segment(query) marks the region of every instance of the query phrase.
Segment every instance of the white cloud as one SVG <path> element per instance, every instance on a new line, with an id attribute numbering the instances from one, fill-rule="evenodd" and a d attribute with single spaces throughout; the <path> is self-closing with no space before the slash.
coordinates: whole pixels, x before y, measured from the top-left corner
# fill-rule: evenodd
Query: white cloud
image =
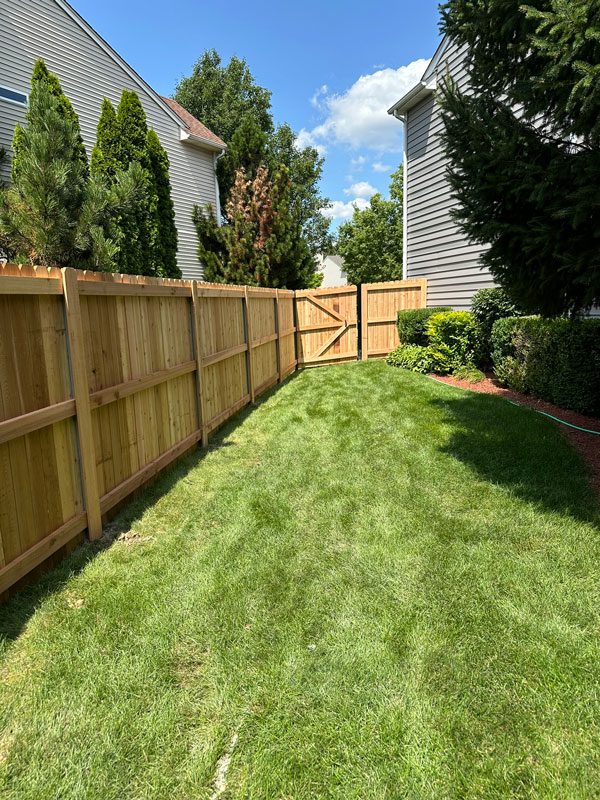
<path id="1" fill-rule="evenodd" d="M 369 201 L 361 197 L 357 197 L 352 200 L 347 202 L 339 200 L 332 201 L 331 206 L 322 212 L 325 216 L 335 220 L 345 220 L 352 217 L 355 208 L 362 210 L 366 209 L 369 205 Z"/>
<path id="2" fill-rule="evenodd" d="M 372 168 L 374 172 L 381 173 L 385 173 L 390 172 L 391 168 L 389 165 L 384 164 L 380 162 L 376 162 L 372 164 Z"/>
<path id="3" fill-rule="evenodd" d="M 323 84 L 314 94 L 310 99 L 311 105 L 316 108 L 320 108 L 322 104 L 321 98 L 327 95 L 329 90 L 327 85 Z"/>
<path id="4" fill-rule="evenodd" d="M 308 147 L 312 147 L 316 149 L 320 156 L 324 156 L 327 152 L 327 147 L 322 143 L 318 142 L 311 132 L 303 128 L 298 133 L 295 140 L 295 144 L 298 149 L 302 149 Z"/>
<path id="5" fill-rule="evenodd" d="M 355 158 L 352 158 L 350 163 L 353 167 L 357 168 L 361 168 L 365 164 L 367 160 L 365 156 L 361 155 L 360 155 Z"/>
<path id="6" fill-rule="evenodd" d="M 387 114 L 387 109 L 419 81 L 428 64 L 427 60 L 419 59 L 397 69 L 385 68 L 360 77 L 349 89 L 340 94 L 323 93 L 319 95 L 319 105 L 326 110 L 326 119 L 310 131 L 301 131 L 300 135 L 304 134 L 310 136 L 312 141 L 345 144 L 355 147 L 367 147 L 379 150 L 400 151 L 402 141 L 402 126 L 394 118 Z"/>
<path id="7" fill-rule="evenodd" d="M 348 188 L 343 190 L 346 195 L 352 195 L 356 198 L 363 198 L 368 199 L 377 193 L 377 189 L 367 182 L 365 181 L 361 181 L 354 184 Z"/>

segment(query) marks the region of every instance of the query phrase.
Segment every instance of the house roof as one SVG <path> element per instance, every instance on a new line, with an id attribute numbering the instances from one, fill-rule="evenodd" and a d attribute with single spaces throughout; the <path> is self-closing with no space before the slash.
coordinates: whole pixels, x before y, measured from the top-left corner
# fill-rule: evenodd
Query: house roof
<path id="1" fill-rule="evenodd" d="M 436 67 L 444 54 L 449 44 L 449 40 L 446 35 L 441 42 L 428 65 L 421 79 L 417 85 L 412 88 L 389 109 L 388 113 L 398 118 L 402 118 L 404 114 L 422 100 L 434 92 L 436 85 Z"/>
<path id="2" fill-rule="evenodd" d="M 195 133 L 187 128 L 182 117 L 171 105 L 174 101 L 168 101 L 153 90 L 141 77 L 75 10 L 66 0 L 54 0 L 57 5 L 83 29 L 91 39 L 111 57 L 132 79 L 150 97 L 176 122 L 181 126 L 183 122 L 188 135 L 181 138 L 194 138 L 199 145 L 207 146 L 211 149 L 223 150 L 226 145 L 216 136 L 198 121 L 189 115 L 196 125 L 200 126 L 208 136 L 200 133 Z"/>
<path id="3" fill-rule="evenodd" d="M 215 134 L 191 114 L 182 106 L 172 98 L 164 97 L 160 97 L 171 109 L 177 116 L 187 131 L 193 136 L 212 143 L 220 148 L 225 148 L 226 144 Z"/>

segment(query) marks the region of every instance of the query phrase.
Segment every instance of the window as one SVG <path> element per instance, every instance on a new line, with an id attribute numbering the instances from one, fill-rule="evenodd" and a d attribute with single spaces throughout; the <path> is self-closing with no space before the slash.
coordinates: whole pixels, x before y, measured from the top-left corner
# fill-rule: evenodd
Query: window
<path id="1" fill-rule="evenodd" d="M 4 100 L 10 102 L 25 106 L 27 105 L 27 94 L 6 87 L 0 86 L 0 100 Z"/>

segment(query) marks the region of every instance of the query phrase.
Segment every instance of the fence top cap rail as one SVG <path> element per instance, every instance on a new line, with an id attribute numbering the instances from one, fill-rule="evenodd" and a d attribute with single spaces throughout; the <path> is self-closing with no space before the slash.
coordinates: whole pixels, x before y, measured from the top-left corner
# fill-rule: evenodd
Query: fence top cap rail
<path id="1" fill-rule="evenodd" d="M 344 293 L 354 293 L 357 289 L 356 285 L 352 284 L 346 284 L 341 286 L 329 287 L 321 287 L 314 289 L 310 289 L 296 290 L 295 295 L 301 297 L 309 295 L 315 295 L 333 293 L 339 294 Z"/>
<path id="2" fill-rule="evenodd" d="M 148 286 L 161 286 L 183 288 L 189 292 L 191 288 L 191 281 L 187 280 L 170 278 L 162 278 L 150 276 L 142 276 L 118 273 L 108 273 L 74 269 L 78 282 L 90 282 L 104 284 L 118 284 Z M 31 278 L 61 278 L 62 274 L 61 268 L 15 264 L 0 265 L 0 276 Z"/>
<path id="3" fill-rule="evenodd" d="M 361 284 L 362 287 L 370 288 L 372 287 L 381 289 L 390 288 L 414 287 L 426 284 L 426 278 L 413 278 L 411 279 L 406 279 L 391 281 L 368 283 Z"/>

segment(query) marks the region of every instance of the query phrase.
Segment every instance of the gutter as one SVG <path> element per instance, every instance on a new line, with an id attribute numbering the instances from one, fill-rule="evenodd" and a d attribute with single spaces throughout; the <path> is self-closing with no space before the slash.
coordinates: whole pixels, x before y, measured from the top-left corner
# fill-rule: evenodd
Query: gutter
<path id="1" fill-rule="evenodd" d="M 205 149 L 208 148 L 223 155 L 226 149 L 226 145 L 220 145 L 209 139 L 190 132 L 182 127 L 181 126 L 181 119 L 180 122 L 180 141 L 187 142 L 192 145 L 199 146 Z"/>
<path id="2" fill-rule="evenodd" d="M 407 112 L 413 107 L 434 92 L 436 88 L 436 79 L 428 83 L 421 81 L 406 94 L 395 104 L 389 109 L 387 113 L 403 121 Z"/>

